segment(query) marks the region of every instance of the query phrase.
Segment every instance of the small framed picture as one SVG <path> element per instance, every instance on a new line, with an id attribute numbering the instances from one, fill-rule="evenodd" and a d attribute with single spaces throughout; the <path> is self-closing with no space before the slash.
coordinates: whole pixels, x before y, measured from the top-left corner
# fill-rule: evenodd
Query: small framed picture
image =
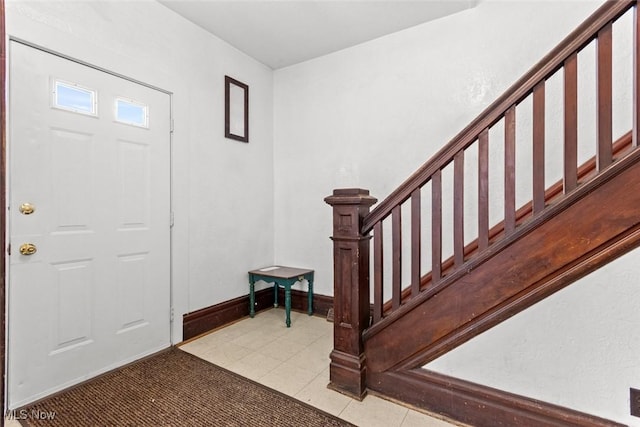
<path id="1" fill-rule="evenodd" d="M 249 142 L 249 86 L 228 76 L 225 76 L 225 137 L 244 142 Z"/>

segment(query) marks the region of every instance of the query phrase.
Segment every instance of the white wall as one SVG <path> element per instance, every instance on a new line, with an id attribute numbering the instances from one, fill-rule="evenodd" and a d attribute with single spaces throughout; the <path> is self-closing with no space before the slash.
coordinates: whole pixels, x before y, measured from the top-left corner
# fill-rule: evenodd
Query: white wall
<path id="1" fill-rule="evenodd" d="M 173 298 L 176 317 L 172 331 L 174 343 L 182 340 L 182 314 L 248 293 L 247 270 L 274 262 L 273 231 L 273 71 L 185 20 L 155 1 L 115 2 L 19 1 L 9 0 L 6 4 L 8 36 L 19 38 L 172 92 L 173 114 L 176 126 L 173 141 L 173 205 L 175 213 L 175 226 L 173 230 Z M 224 74 L 231 76 L 250 85 L 250 144 L 224 139 Z"/>
<path id="2" fill-rule="evenodd" d="M 525 2 L 483 1 L 475 8 L 320 58 L 275 71 L 274 137 L 275 151 L 275 249 L 277 263 L 305 266 L 316 269 L 316 291 L 321 294 L 332 295 L 331 210 L 322 200 L 335 188 L 356 187 L 369 189 L 372 195 L 381 200 L 385 197 L 510 86 L 601 4 L 601 2 Z"/>
<path id="3" fill-rule="evenodd" d="M 602 1 L 532 2 L 482 1 L 476 8 L 367 43 L 275 72 L 275 210 L 276 262 L 316 268 L 316 292 L 332 296 L 331 209 L 322 201 L 334 188 L 357 187 L 369 189 L 374 197 L 385 197 L 600 5 Z M 428 367 L 442 372 L 627 423 L 637 423 L 628 416 L 629 386 L 639 387 L 637 349 L 628 326 L 638 324 L 638 293 L 632 280 L 639 272 L 636 251 L 503 325 Z M 595 96 L 592 71 L 580 78 L 581 97 L 580 160 L 593 155 Z M 614 88 L 614 96 L 621 104 L 614 109 L 615 137 L 630 129 L 630 106 L 627 92 Z M 546 183 L 558 180 L 561 167 L 557 146 L 548 145 L 547 162 L 552 171 Z M 616 50 L 614 69 L 627 84 L 630 76 L 621 69 L 629 58 L 628 45 Z M 530 197 L 530 167 L 519 176 L 518 199 L 520 204 Z M 560 112 L 557 93 L 548 97 L 548 116 Z M 593 64 L 594 50 L 592 46 L 580 56 L 580 64 Z M 561 135 L 562 128 L 550 121 L 547 135 Z M 548 82 L 549 92 L 560 87 L 558 79 Z M 530 147 L 519 145 L 518 151 L 530 158 Z M 524 139 L 519 115 L 518 143 Z M 500 159 L 501 153 L 491 152 L 491 160 Z M 530 104 L 519 107 L 519 112 L 530 110 Z"/>
<path id="4" fill-rule="evenodd" d="M 640 275 L 639 250 L 628 254 L 486 332 L 424 367 L 449 375 L 600 416 L 632 426 L 640 426 L 640 419 L 629 416 L 629 387 L 640 387 L 640 363 L 638 357 L 640 350 L 637 327 L 640 323 L 640 289 L 637 285 L 637 279 Z"/>

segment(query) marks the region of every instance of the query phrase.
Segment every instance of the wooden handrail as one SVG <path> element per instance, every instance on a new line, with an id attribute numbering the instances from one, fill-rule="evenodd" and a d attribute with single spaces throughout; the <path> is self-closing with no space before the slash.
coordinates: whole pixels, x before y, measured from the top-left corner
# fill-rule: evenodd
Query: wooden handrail
<path id="1" fill-rule="evenodd" d="M 627 155 L 633 150 L 632 141 L 632 132 L 629 131 L 618 139 L 612 146 L 613 159 L 617 160 Z M 592 157 L 584 163 L 577 169 L 576 178 L 576 182 L 580 182 L 587 181 L 597 174 L 597 165 L 596 158 Z M 557 203 L 562 200 L 563 195 L 563 181 L 558 181 L 545 191 L 545 203 L 550 204 Z M 514 217 L 515 224 L 520 224 L 533 215 L 533 202 L 528 202 L 516 211 Z M 506 221 L 503 221 L 492 227 L 488 232 L 488 237 L 489 242 L 493 242 L 502 236 L 508 233 Z M 465 258 L 470 257 L 482 250 L 480 239 L 477 239 L 467 244 L 464 249 L 464 254 Z M 439 281 L 440 277 L 434 278 L 431 272 L 423 276 L 420 281 L 420 291 L 423 291 L 434 283 Z M 445 275 L 452 271 L 454 267 L 454 257 L 452 256 L 441 262 L 441 270 Z M 401 303 L 404 303 L 415 296 L 412 288 L 404 288 L 401 294 Z M 381 307 L 380 316 L 378 319 L 374 319 L 374 323 L 392 311 L 390 300 Z"/>
<path id="2" fill-rule="evenodd" d="M 362 235 L 370 232 L 375 224 L 389 216 L 394 208 L 408 200 L 414 190 L 419 188 L 428 182 L 436 171 L 440 170 L 453 161 L 455 155 L 469 146 L 477 139 L 481 132 L 497 123 L 511 107 L 521 102 L 533 91 L 534 87 L 561 68 L 566 60 L 575 53 L 579 51 L 595 38 L 601 30 L 624 13 L 635 4 L 636 0 L 627 0 L 623 1 L 609 0 L 567 37 L 555 48 L 484 111 L 463 130 L 421 167 L 365 217 L 363 222 Z"/>

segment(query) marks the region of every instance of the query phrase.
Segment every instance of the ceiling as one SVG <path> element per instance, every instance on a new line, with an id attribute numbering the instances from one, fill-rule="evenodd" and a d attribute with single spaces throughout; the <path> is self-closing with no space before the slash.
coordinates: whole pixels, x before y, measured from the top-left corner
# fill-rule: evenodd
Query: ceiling
<path id="1" fill-rule="evenodd" d="M 478 0 L 261 0 L 157 0 L 162 4 L 259 61 L 274 69 L 285 67 L 336 51 L 473 7 L 477 4 Z"/>

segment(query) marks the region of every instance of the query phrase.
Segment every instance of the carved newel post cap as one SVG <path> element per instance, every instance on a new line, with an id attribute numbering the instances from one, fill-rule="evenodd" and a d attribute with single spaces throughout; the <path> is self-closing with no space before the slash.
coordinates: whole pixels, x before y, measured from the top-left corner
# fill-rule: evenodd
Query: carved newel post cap
<path id="1" fill-rule="evenodd" d="M 344 196 L 365 195 L 370 195 L 369 190 L 357 188 L 347 188 L 343 189 L 334 189 L 333 191 L 333 195 L 336 196 Z"/>
<path id="2" fill-rule="evenodd" d="M 332 195 L 325 198 L 325 202 L 330 205 L 345 204 L 353 204 L 370 206 L 376 203 L 377 199 L 369 195 L 369 190 L 357 188 L 348 188 L 344 189 L 334 189 Z"/>

